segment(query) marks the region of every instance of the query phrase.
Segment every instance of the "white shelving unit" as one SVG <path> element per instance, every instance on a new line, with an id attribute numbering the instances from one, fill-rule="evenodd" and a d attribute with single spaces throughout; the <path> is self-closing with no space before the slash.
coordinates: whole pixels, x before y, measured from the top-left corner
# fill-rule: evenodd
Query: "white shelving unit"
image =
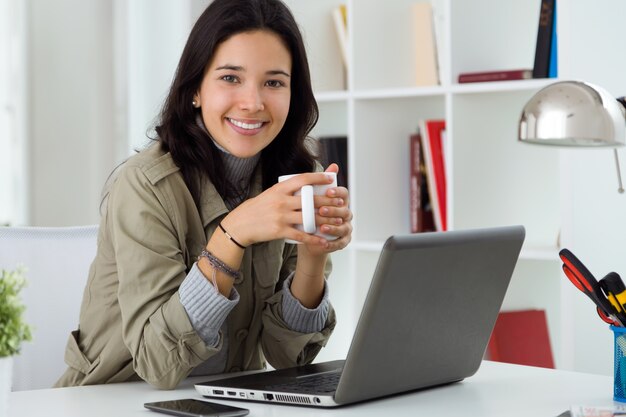
<path id="1" fill-rule="evenodd" d="M 289 4 L 301 26 L 308 48 L 313 80 L 320 108 L 320 120 L 313 136 L 344 135 L 348 136 L 351 200 L 351 206 L 355 214 L 353 241 L 347 250 L 334 256 L 335 265 L 340 265 L 331 282 L 334 294 L 341 293 L 340 326 L 351 335 L 384 239 L 392 233 L 409 233 L 409 135 L 416 130 L 419 119 L 442 118 L 446 120 L 449 145 L 448 216 L 451 230 L 515 224 L 523 224 L 527 231 L 527 238 L 504 305 L 505 309 L 532 308 L 546 309 L 557 366 L 561 365 L 560 275 L 557 245 L 561 224 L 559 166 L 559 151 L 524 145 L 517 142 L 517 121 L 526 100 L 537 90 L 555 80 L 533 80 L 458 85 L 455 81 L 460 72 L 533 67 L 540 1 L 486 0 L 471 1 L 433 0 L 439 42 L 441 86 L 415 87 L 413 72 L 415 61 L 410 8 L 416 0 L 396 0 L 389 2 L 374 0 L 345 1 L 348 7 L 349 67 L 346 78 L 330 12 L 342 0 L 321 0 L 314 2 L 290 0 Z M 350 338 L 332 340 L 319 359 L 345 356 Z"/>

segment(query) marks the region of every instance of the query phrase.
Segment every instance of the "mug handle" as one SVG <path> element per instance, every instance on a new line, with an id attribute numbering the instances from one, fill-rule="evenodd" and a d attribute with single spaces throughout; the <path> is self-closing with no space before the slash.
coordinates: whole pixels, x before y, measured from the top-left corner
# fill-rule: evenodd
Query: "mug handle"
<path id="1" fill-rule="evenodd" d="M 312 234 L 316 232 L 315 215 L 313 196 L 314 196 L 313 190 L 313 186 L 309 185 L 306 185 L 301 188 L 302 221 L 303 229 L 305 233 Z"/>

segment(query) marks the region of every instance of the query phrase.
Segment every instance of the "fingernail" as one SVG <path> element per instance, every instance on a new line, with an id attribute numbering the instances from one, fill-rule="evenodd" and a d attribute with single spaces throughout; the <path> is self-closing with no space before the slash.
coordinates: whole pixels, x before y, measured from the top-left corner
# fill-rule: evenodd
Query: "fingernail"
<path id="1" fill-rule="evenodd" d="M 324 215 L 328 215 L 329 213 L 329 209 L 327 207 L 323 207 L 321 210 L 321 214 Z"/>
<path id="2" fill-rule="evenodd" d="M 329 192 L 330 196 L 335 196 L 337 192 L 336 189 L 332 188 L 334 189 L 330 189 Z"/>

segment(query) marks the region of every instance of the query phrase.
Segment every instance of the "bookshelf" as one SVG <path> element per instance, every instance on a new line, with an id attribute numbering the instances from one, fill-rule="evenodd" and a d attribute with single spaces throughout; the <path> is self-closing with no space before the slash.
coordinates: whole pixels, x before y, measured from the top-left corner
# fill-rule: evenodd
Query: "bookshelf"
<path id="1" fill-rule="evenodd" d="M 321 112 L 314 136 L 346 135 L 348 139 L 352 207 L 355 214 L 353 241 L 347 250 L 332 257 L 339 271 L 330 282 L 335 294 L 352 295 L 348 304 L 339 306 L 341 331 L 353 329 L 383 242 L 389 234 L 409 232 L 408 137 L 416 129 L 419 119 L 442 118 L 447 121 L 448 159 L 448 219 L 450 230 L 523 223 L 527 231 L 527 238 L 504 305 L 505 309 L 539 308 L 546 309 L 556 367 L 583 370 L 597 366 L 598 360 L 582 349 L 580 359 L 575 356 L 569 343 L 578 341 L 568 317 L 572 312 L 571 292 L 565 288 L 557 253 L 559 247 L 573 243 L 571 203 L 575 186 L 567 177 L 574 168 L 567 151 L 521 144 L 516 141 L 518 117 L 525 102 L 535 91 L 556 80 L 546 79 L 467 84 L 456 84 L 460 72 L 533 67 L 540 1 L 474 1 L 432 0 L 439 45 L 441 85 L 415 88 L 412 70 L 415 66 L 412 41 L 410 8 L 414 0 L 383 2 L 376 0 L 319 0 L 315 2 L 287 0 L 300 24 L 310 55 L 313 81 Z M 584 59 L 598 54 L 599 36 L 612 37 L 616 53 L 620 23 L 616 15 L 625 15 L 625 6 L 616 0 L 609 1 L 600 8 L 582 0 L 559 0 L 558 13 L 559 71 L 562 78 L 580 78 L 606 86 L 616 94 L 626 94 L 626 84 L 618 82 L 626 57 L 610 58 L 617 64 L 613 69 Z M 342 3 L 348 6 L 348 47 L 349 70 L 345 74 L 330 12 Z M 319 359 L 344 356 L 349 339 L 330 342 Z M 602 24 L 601 36 L 581 28 L 590 15 L 614 24 Z M 611 373 L 611 368 L 601 364 L 601 371 Z M 386 190 L 378 195 L 372 190 Z"/>

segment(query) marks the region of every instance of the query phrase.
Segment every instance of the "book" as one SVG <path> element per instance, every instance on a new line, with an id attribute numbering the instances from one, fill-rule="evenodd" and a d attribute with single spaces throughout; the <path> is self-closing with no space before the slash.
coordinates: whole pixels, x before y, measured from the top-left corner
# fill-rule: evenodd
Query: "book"
<path id="1" fill-rule="evenodd" d="M 510 70 L 489 71 L 479 72 L 467 72 L 459 74 L 458 81 L 460 83 L 487 82 L 498 81 L 520 80 L 533 78 L 532 74 L 534 70 L 530 69 L 514 69 Z"/>
<path id="2" fill-rule="evenodd" d="M 340 4 L 340 5 L 332 9 L 332 17 L 341 53 L 343 64 L 347 72 L 349 62 L 348 55 L 348 40 L 347 17 L 347 6 L 344 4 Z"/>
<path id="3" fill-rule="evenodd" d="M 348 188 L 348 161 L 347 136 L 329 136 L 327 137 L 320 137 L 318 140 L 318 154 L 319 160 L 325 170 L 332 162 L 339 164 L 339 172 L 337 176 L 337 182 L 338 186 L 342 186 Z"/>
<path id="4" fill-rule="evenodd" d="M 557 4 L 555 0 L 553 13 L 552 20 L 553 18 L 552 34 L 550 52 L 548 71 L 548 78 L 558 78 L 558 53 L 557 30 Z"/>
<path id="5" fill-rule="evenodd" d="M 409 192 L 410 202 L 409 206 L 410 218 L 410 229 L 411 233 L 434 231 L 436 230 L 434 220 L 428 189 L 424 160 L 421 141 L 421 134 L 418 132 L 410 135 L 409 141 L 410 151 L 410 188 Z"/>
<path id="6" fill-rule="evenodd" d="M 413 4 L 411 11 L 413 20 L 415 48 L 415 81 L 417 86 L 431 86 L 440 84 L 439 74 L 437 50 L 433 11 L 431 3 L 427 1 L 423 1 Z"/>
<path id="7" fill-rule="evenodd" d="M 535 57 L 533 71 L 533 78 L 547 78 L 549 74 L 549 67 L 554 21 L 554 10 L 556 0 L 541 0 L 539 19 L 537 38 L 536 42 Z"/>
<path id="8" fill-rule="evenodd" d="M 445 126 L 445 120 L 422 120 L 420 123 L 420 133 L 422 141 L 422 146 L 426 170 L 426 175 L 430 200 L 432 208 L 435 226 L 437 231 L 447 231 L 447 202 L 446 170 L 444 156 L 444 145 L 443 141 Z"/>
<path id="9" fill-rule="evenodd" d="M 554 364 L 547 324 L 546 315 L 544 310 L 531 309 L 525 310 L 500 312 L 497 319 L 487 347 L 486 357 L 490 360 L 494 361 L 549 368 L 554 368 Z"/>
<path id="10" fill-rule="evenodd" d="M 596 406 L 586 405 L 574 405 L 570 406 L 569 414 L 562 413 L 563 416 L 574 417 L 603 417 L 626 416 L 626 405 L 622 404 L 618 404 L 614 402 L 613 405 L 600 405 Z"/>

